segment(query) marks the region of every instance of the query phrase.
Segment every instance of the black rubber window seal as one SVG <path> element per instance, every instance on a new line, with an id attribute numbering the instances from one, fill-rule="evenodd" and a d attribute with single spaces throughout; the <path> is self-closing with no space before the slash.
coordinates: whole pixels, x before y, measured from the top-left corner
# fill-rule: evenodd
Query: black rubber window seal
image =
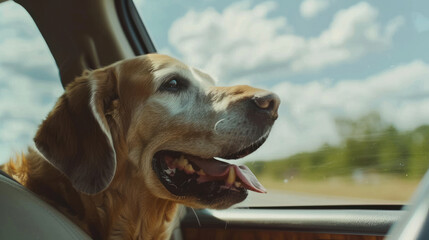
<path id="1" fill-rule="evenodd" d="M 121 25 L 128 40 L 132 48 L 135 55 L 141 55 L 151 53 L 156 53 L 156 49 L 142 20 L 132 0 L 115 0 L 115 5 L 118 16 L 120 20 Z"/>
<path id="2" fill-rule="evenodd" d="M 391 210 L 393 211 L 398 210 L 402 210 L 405 205 L 399 204 L 375 204 L 357 205 L 359 204 L 353 205 L 348 205 L 344 204 L 346 205 L 321 205 L 299 206 L 269 206 L 247 207 L 239 207 L 236 209 L 249 209 L 272 210 L 326 210 Z"/>

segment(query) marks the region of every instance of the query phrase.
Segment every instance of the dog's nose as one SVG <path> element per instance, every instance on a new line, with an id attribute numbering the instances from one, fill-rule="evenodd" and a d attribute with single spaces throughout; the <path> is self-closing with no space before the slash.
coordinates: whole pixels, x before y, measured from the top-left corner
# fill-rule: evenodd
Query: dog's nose
<path id="1" fill-rule="evenodd" d="M 278 118 L 278 110 L 280 103 L 280 99 L 278 95 L 274 93 L 270 92 L 265 92 L 261 93 L 258 93 L 254 95 L 252 99 L 258 108 L 269 113 L 274 120 Z"/>

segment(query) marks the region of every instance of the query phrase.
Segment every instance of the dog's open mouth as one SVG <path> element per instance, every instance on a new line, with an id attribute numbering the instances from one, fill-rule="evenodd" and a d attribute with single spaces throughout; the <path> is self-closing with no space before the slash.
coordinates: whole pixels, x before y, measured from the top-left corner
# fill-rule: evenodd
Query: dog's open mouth
<path id="1" fill-rule="evenodd" d="M 252 172 L 244 165 L 239 166 L 221 161 L 211 158 L 207 159 L 180 152 L 164 150 L 156 153 L 153 159 L 153 167 L 163 185 L 172 193 L 178 196 L 195 196 L 202 200 L 224 197 L 227 195 L 235 195 L 235 199 L 240 200 L 244 200 L 247 195 L 247 190 L 262 193 L 266 193 L 265 189 Z M 222 158 L 235 159 L 243 157 L 253 152 L 263 144 L 266 138 L 263 138 L 247 148 L 236 153 Z"/>

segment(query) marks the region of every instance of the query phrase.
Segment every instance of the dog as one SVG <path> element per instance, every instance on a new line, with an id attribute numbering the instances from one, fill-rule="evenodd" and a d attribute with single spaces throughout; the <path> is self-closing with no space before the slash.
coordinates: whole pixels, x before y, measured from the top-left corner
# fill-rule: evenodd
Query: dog
<path id="1" fill-rule="evenodd" d="M 267 192 L 247 167 L 234 165 L 215 159 L 215 157 L 231 160 L 241 158 L 251 153 L 264 143 L 278 115 L 279 97 L 274 93 L 248 86 L 215 87 L 213 77 L 166 55 L 149 54 L 121 61 L 100 69 L 85 72 L 66 87 L 64 94 L 59 98 L 53 109 L 39 127 L 34 139 L 36 148 L 29 148 L 28 153 L 10 160 L 1 169 L 64 214 L 94 239 L 168 239 L 172 233 L 179 206 L 183 205 L 195 208 L 224 209 L 244 200 L 249 190 L 262 193 Z"/>

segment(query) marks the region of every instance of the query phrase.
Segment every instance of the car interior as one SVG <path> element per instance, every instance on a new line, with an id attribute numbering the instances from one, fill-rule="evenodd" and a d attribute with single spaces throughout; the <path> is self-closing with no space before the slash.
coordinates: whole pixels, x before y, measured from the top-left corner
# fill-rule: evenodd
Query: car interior
<path id="1" fill-rule="evenodd" d="M 183 215 L 179 227 L 175 229 L 171 238 L 176 240 L 183 239 L 351 239 L 429 239 L 429 173 L 426 174 L 408 205 L 390 204 L 307 206 L 240 207 L 225 210 L 195 209 L 187 208 Z M 132 0 L 14 0 L 31 15 L 48 46 L 58 67 L 63 88 L 85 70 L 98 68 L 126 58 L 156 52 L 155 46 Z M 0 219 L 0 239 L 90 239 L 85 233 L 58 212 L 4 173 L 0 173 L 0 211 L 3 215 Z M 6 1 L 0 0 L 0 7 Z"/>

